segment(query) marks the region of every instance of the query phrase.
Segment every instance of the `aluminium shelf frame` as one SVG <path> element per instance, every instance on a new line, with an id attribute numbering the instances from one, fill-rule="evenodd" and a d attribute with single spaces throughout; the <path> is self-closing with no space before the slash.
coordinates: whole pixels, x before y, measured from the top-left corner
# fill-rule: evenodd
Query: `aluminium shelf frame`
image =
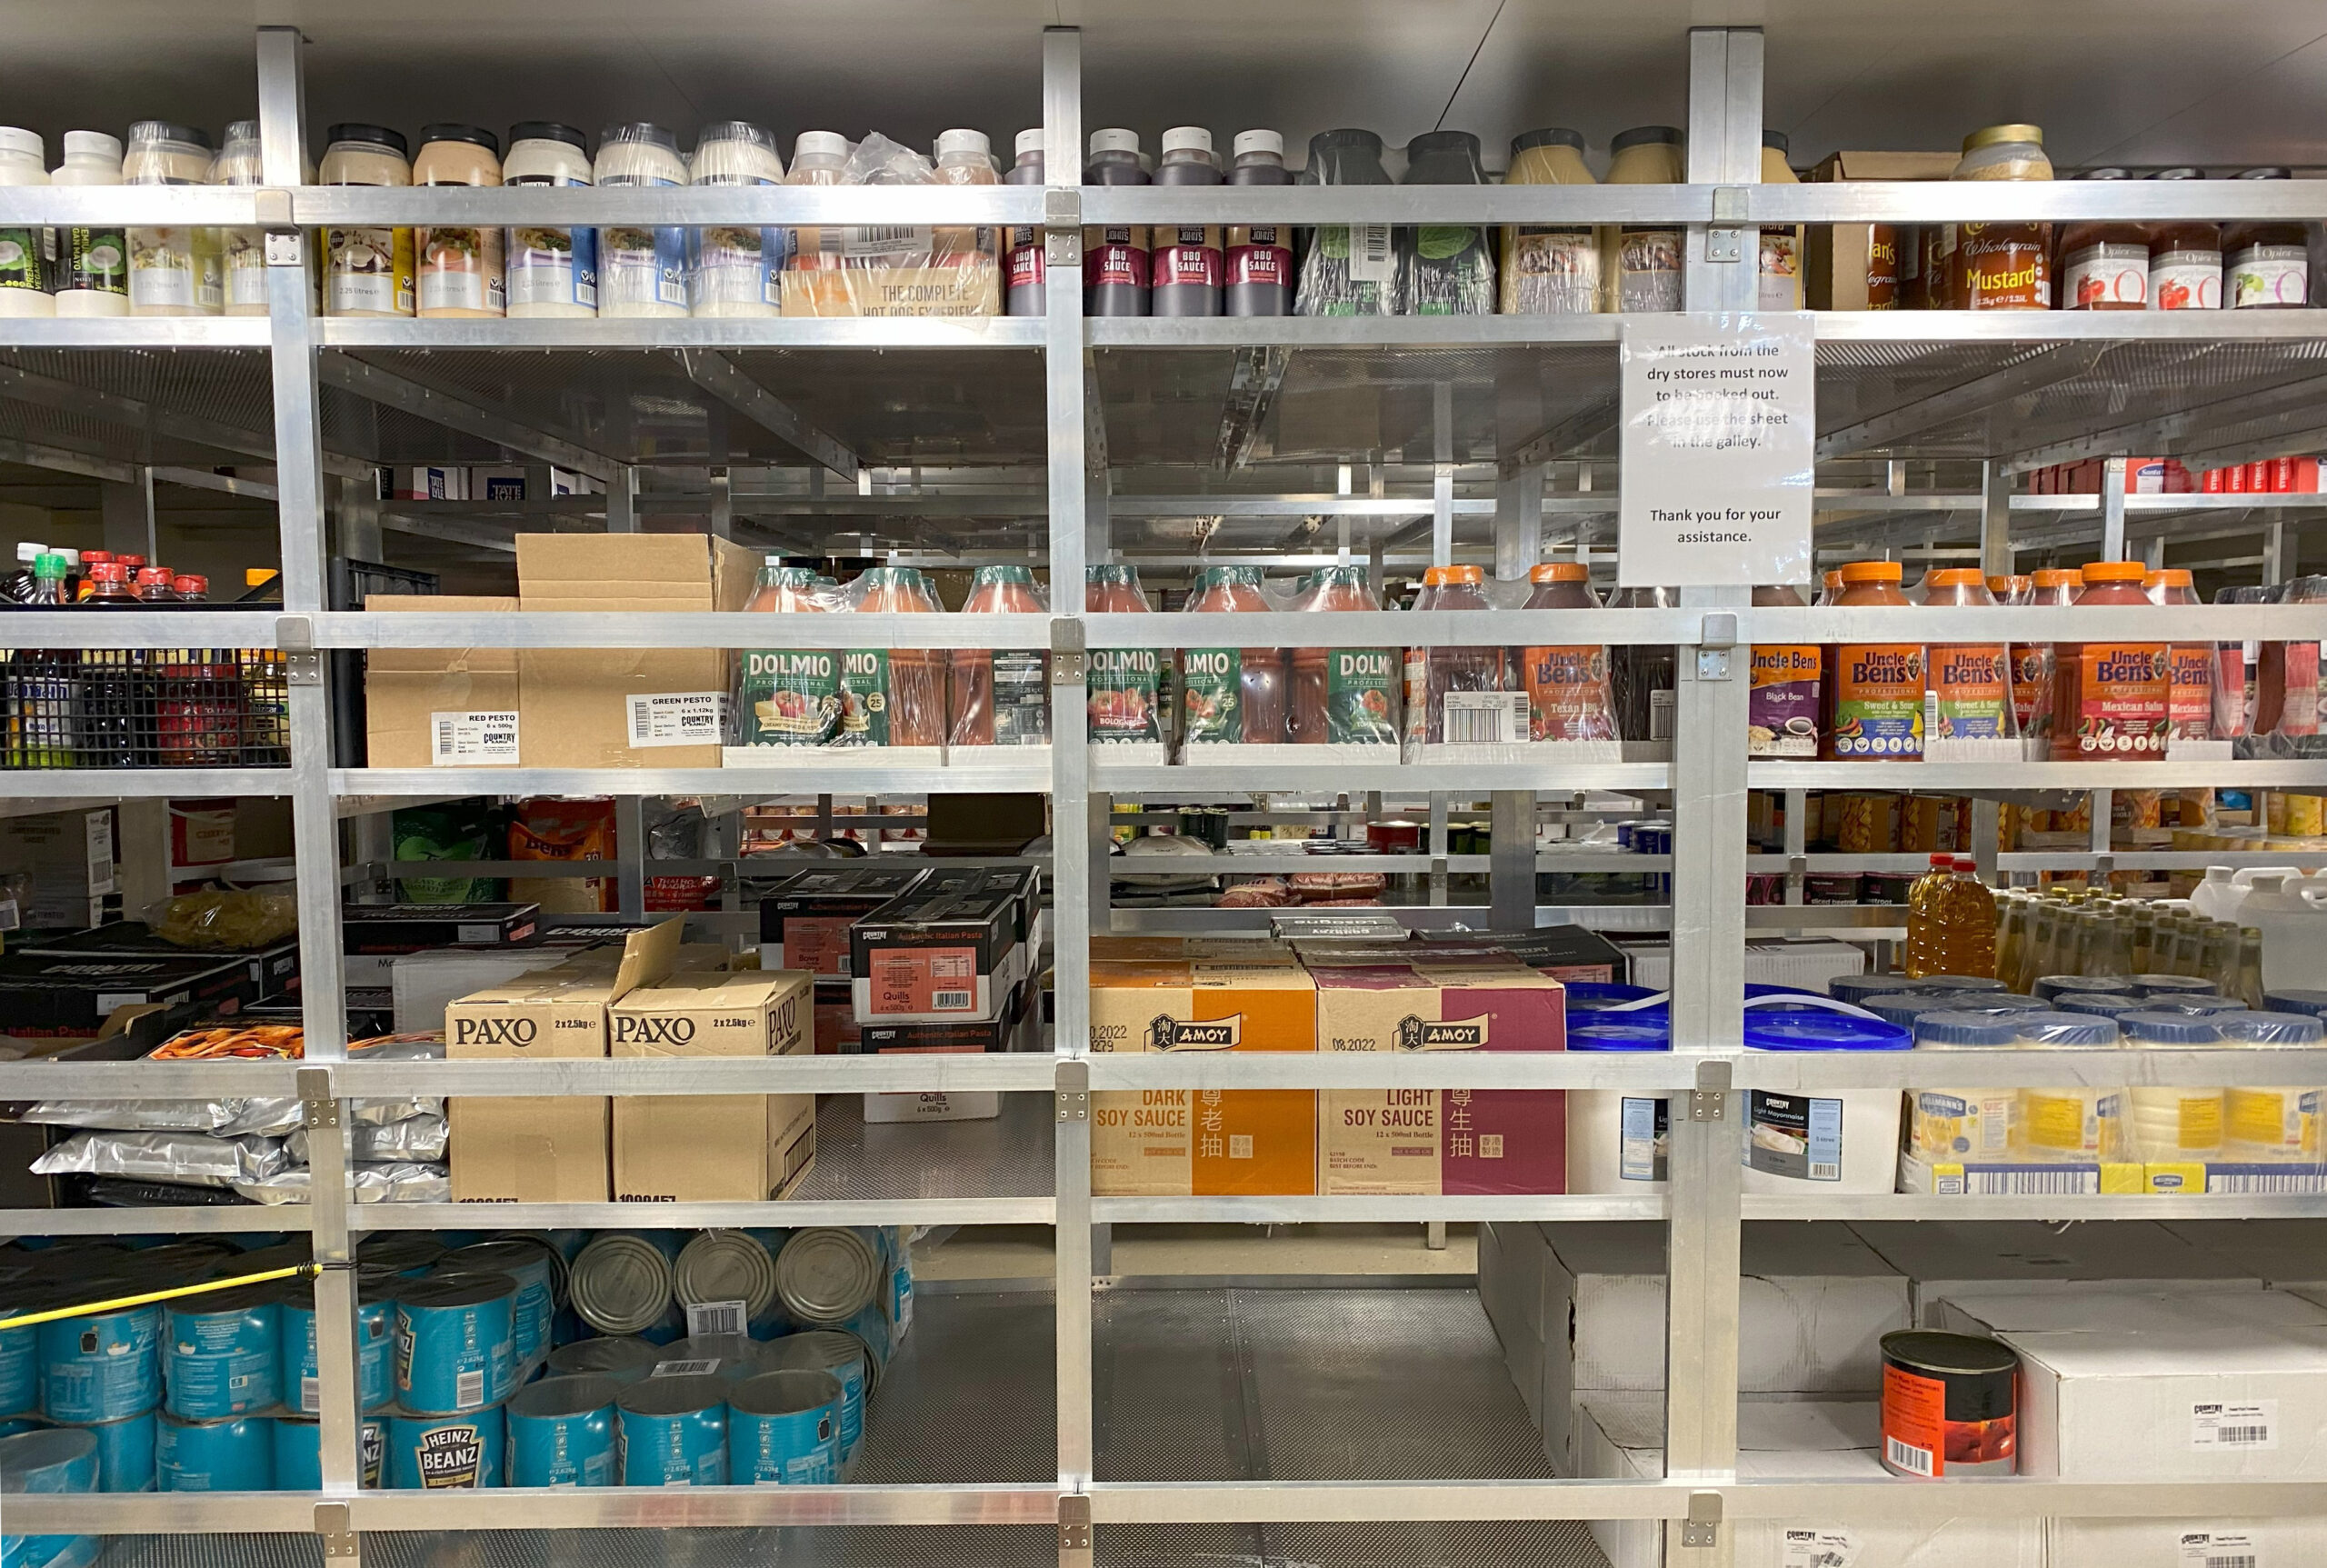
<path id="1" fill-rule="evenodd" d="M 475 322 L 321 320 L 313 309 L 311 227 L 320 223 L 957 222 L 1041 227 L 1052 278 L 1077 275 L 1083 223 L 1660 221 L 1687 225 L 1686 305 L 1698 313 L 1752 309 L 1754 270 L 1721 255 L 1757 224 L 2080 216 L 2327 217 L 2320 188 L 2292 183 L 1759 186 L 1763 37 L 1749 28 L 1690 33 L 1689 179 L 1683 186 L 1084 189 L 1062 158 L 1044 186 L 972 191 L 394 191 L 300 186 L 305 118 L 296 31 L 257 34 L 264 187 L 0 190 L 0 220 L 196 222 L 267 230 L 268 320 L 8 323 L 7 346 L 270 350 L 285 599 L 281 615 L 231 616 L 217 631 L 287 654 L 294 747 L 289 769 L 0 775 L 0 793 L 58 801 L 136 794 L 287 794 L 294 803 L 308 1058 L 281 1064 L 0 1064 L 0 1089 L 133 1097 L 219 1092 L 295 1094 L 316 1132 L 340 1126 L 350 1096 L 400 1092 L 481 1095 L 991 1089 L 1049 1098 L 1054 1188 L 1045 1198 L 859 1200 L 759 1205 L 512 1205 L 511 1220 L 1048 1223 L 1055 1232 L 1057 1474 L 1054 1484 L 444 1493 L 362 1491 L 358 1483 L 353 1241 L 363 1231 L 473 1219 L 478 1209 L 360 1213 L 345 1200 L 343 1143 L 314 1138 L 315 1202 L 299 1209 L 14 1212 L 0 1223 L 23 1231 L 304 1229 L 318 1260 L 323 1483 L 316 1493 L 12 1498 L 11 1527 L 29 1533 L 314 1533 L 352 1562 L 366 1532 L 681 1525 L 1013 1524 L 1057 1528 L 1062 1564 L 1090 1564 L 1094 1524 L 1630 1518 L 1664 1520 L 1674 1564 L 1724 1568 L 1737 1518 L 1945 1518 L 1967 1504 L 1946 1486 L 1740 1482 L 1735 1451 L 1740 1223 L 1747 1217 L 2327 1217 L 2321 1197 L 2157 1200 L 1753 1197 L 1739 1191 L 1740 1093 L 1907 1084 L 1903 1060 L 1750 1057 L 1740 1049 L 1746 792 L 1840 785 L 1950 790 L 2068 789 L 2128 771 L 2040 763 L 1988 768 L 1745 761 L 1745 687 L 1715 657 L 1757 640 L 1819 642 L 1894 632 L 1895 612 L 1753 608 L 1744 589 L 1690 590 L 1679 610 L 1356 618 L 1351 637 L 1670 642 L 1682 650 L 1671 762 L 1351 770 L 1345 787 L 1493 791 L 1497 824 L 1523 823 L 1536 792 L 1601 788 L 1668 791 L 1682 853 L 1672 857 L 1675 1052 L 1660 1057 L 1090 1056 L 1087 943 L 1111 795 L 1314 786 L 1301 769 L 1118 767 L 1094 753 L 1078 719 L 1059 724 L 1047 764 L 968 774 L 890 766 L 625 771 L 624 794 L 1045 789 L 1061 806 L 1054 859 L 1058 1053 L 1017 1057 L 423 1064 L 349 1062 L 344 1034 L 339 823 L 348 813 L 467 793 L 605 791 L 606 774 L 544 769 L 389 770 L 333 767 L 324 651 L 395 646 L 767 646 L 809 630 L 720 616 L 451 618 L 328 611 L 320 400 L 326 355 L 338 349 L 1011 348 L 1044 354 L 1049 567 L 1067 584 L 1109 551 L 1103 421 L 1094 404 L 1093 355 L 1115 349 L 1614 345 L 1620 317 L 1084 322 L 1077 287 L 1052 286 L 1044 318 L 966 321 Z M 1124 1220 L 1358 1221 L 1386 1219 L 1662 1219 L 1669 1226 L 1665 1480 L 1123 1483 L 1093 1474 L 1093 1225 Z M 1092 1091 L 1260 1087 L 1618 1087 L 1674 1101 L 1670 1191 L 1649 1197 L 1094 1199 L 1089 1184 Z M 2109 317 L 1822 315 L 1820 339 L 1840 345 L 2315 345 L 2327 323 L 2305 315 Z M 1008 636 L 1050 650 L 1055 712 L 1082 714 L 1087 648 L 1181 643 L 1174 618 L 1086 615 L 1070 604 L 1010 623 L 867 616 L 858 639 L 887 647 L 984 646 Z M 1972 1483 L 1989 1515 L 2252 1516 L 2327 1511 L 2312 1483 Z M 2076 628 L 2206 638 L 2318 634 L 2320 614 L 2284 607 L 2080 613 Z M 1043 128 L 1050 146 L 1083 145 L 1079 34 L 1043 33 Z M 2144 765 L 2142 784 L 2327 784 L 2327 763 Z M 1518 576 L 1540 552 L 1541 486 L 1513 484 L 1495 504 L 1497 575 Z M 2055 635 L 2057 611 L 1915 611 L 1919 635 Z M 56 625 L 58 642 L 147 647 L 181 634 L 161 615 Z M 2149 1083 L 2218 1082 L 2222 1054 L 2151 1052 L 2108 1068 Z M 2009 1053 L 1979 1074 L 1996 1084 L 2080 1083 L 2099 1063 Z M 1426 511 L 1433 560 L 1449 559 L 1456 504 L 1444 454 Z M 2327 1052 L 2272 1053 L 2270 1081 L 2327 1081 Z M 2009 549 L 2008 504 L 1988 497 L 1987 549 Z M 610 526 L 636 526 L 628 472 L 608 504 Z M 2126 506 L 2104 504 L 2104 548 L 2122 551 Z M 1298 642 L 1307 629 L 1287 615 L 1245 633 Z M 804 450 L 830 467 L 854 461 L 796 428 Z M 1500 880 L 1534 871 L 1524 854 L 1493 858 Z"/>

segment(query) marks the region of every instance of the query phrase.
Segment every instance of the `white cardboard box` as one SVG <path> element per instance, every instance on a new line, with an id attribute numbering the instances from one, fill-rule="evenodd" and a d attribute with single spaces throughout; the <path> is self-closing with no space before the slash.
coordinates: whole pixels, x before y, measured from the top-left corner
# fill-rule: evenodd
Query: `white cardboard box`
<path id="1" fill-rule="evenodd" d="M 1735 1568 L 2044 1568 L 2043 1521 L 1956 1518 L 1939 1523 L 1892 1520 L 1850 1525 L 1815 1521 L 1739 1519 L 1723 1525 L 1734 1533 Z M 1878 1457 L 1879 1403 L 1803 1402 L 1743 1403 L 1738 1417 L 1738 1473 L 1742 1480 L 1855 1481 L 1886 1479 Z M 1654 1478 L 1663 1474 L 1660 1412 L 1637 1406 L 1593 1402 L 1584 1405 L 1578 1422 L 1589 1477 L 1612 1479 Z M 1661 1521 L 1593 1521 L 1589 1527 L 1613 1568 L 1660 1568 L 1664 1563 Z"/>
<path id="2" fill-rule="evenodd" d="M 2022 1475 L 2073 1480 L 2211 1480 L 2316 1478 L 2327 1462 L 2327 1309 L 2289 1293 L 2252 1291 L 2138 1293 L 2094 1289 L 2035 1300 L 2021 1294 L 1965 1292 L 1934 1303 L 1934 1325 L 1960 1332 L 1991 1332 L 2021 1354 L 2018 1461 Z"/>
<path id="3" fill-rule="evenodd" d="M 2182 1239 L 2226 1260 L 2273 1288 L 2327 1292 L 2327 1227 L 2310 1220 L 2249 1220 L 2245 1221 L 2171 1222 L 2164 1227 Z"/>
<path id="4" fill-rule="evenodd" d="M 2081 1282 L 2106 1282 L 2131 1290 L 2260 1288 L 2260 1282 L 2228 1260 L 2193 1245 L 2161 1224 L 2148 1221 L 2081 1224 L 2061 1230 L 2036 1222 L 1856 1222 L 1849 1227 L 1883 1260 L 1912 1281 L 1915 1322 L 1923 1323 L 1930 1302 L 1961 1292 L 2048 1291 Z"/>
<path id="5" fill-rule="evenodd" d="M 2050 1523 L 2049 1568 L 2309 1568 L 2327 1560 L 2327 1516 L 2270 1519 L 2063 1519 Z"/>
<path id="6" fill-rule="evenodd" d="M 1746 1394 L 1872 1394 L 1881 1388 L 1879 1337 L 1909 1324 L 1908 1282 L 1838 1223 L 1749 1222 L 1743 1231 L 1739 1388 Z M 1608 1391 L 1653 1394 L 1664 1386 L 1665 1347 L 1665 1227 L 1646 1222 L 1538 1225 L 1543 1239 L 1543 1426 L 1547 1456 L 1563 1473 L 1573 1473 L 1581 1457 L 1573 1440 L 1573 1412 L 1577 1403 Z"/>
<path id="7" fill-rule="evenodd" d="M 1507 1368 L 1535 1426 L 1543 1428 L 1544 1339 L 1543 1331 L 1543 1262 L 1549 1252 L 1539 1227 L 1532 1223 L 1489 1223 L 1479 1226 L 1477 1275 L 1481 1302 L 1502 1346 Z"/>
<path id="8" fill-rule="evenodd" d="M 496 950 L 441 950 L 395 955 L 388 964 L 394 1011 L 394 1027 L 399 1032 L 444 1029 L 446 1008 L 451 1003 L 474 993 L 504 985 L 524 974 L 558 965 L 573 957 L 571 951 L 563 947 Z"/>

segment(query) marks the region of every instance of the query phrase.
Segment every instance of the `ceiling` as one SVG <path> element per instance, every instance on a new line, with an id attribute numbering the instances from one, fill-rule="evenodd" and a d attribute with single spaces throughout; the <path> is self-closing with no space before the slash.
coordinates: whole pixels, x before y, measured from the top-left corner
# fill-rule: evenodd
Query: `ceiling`
<path id="1" fill-rule="evenodd" d="M 1084 27 L 1087 123 L 1130 124 L 1150 140 L 1170 124 L 1208 124 L 1220 140 L 1252 125 L 1280 127 L 1296 149 L 1315 130 L 1356 122 L 1396 144 L 1439 125 L 1478 132 L 1494 165 L 1513 132 L 1553 123 L 1582 129 L 1598 155 L 1616 130 L 1685 115 L 1684 31 L 1693 24 L 1761 25 L 1768 35 L 1767 124 L 1790 135 L 1798 165 L 1838 148 L 1953 148 L 1966 130 L 2005 120 L 2037 120 L 2059 163 L 2327 163 L 2327 9 L 2313 0 L 1960 0 L 1940 6 L 1880 0 L 865 0 L 845 6 L 791 0 L 665 0 L 652 7 L 605 0 L 400 0 L 394 6 L 322 0 L 0 0 L 9 46 L 0 63 L 6 116 L 55 139 L 65 129 L 165 116 L 218 128 L 255 105 L 250 28 L 262 22 L 300 25 L 307 36 L 311 121 L 379 120 L 411 130 L 430 120 L 568 119 L 592 132 L 614 120 L 656 119 L 689 136 L 706 119 L 753 117 L 778 130 L 874 128 L 922 145 L 949 125 L 985 128 L 998 147 L 1039 117 L 1039 28 L 1061 22 Z"/>

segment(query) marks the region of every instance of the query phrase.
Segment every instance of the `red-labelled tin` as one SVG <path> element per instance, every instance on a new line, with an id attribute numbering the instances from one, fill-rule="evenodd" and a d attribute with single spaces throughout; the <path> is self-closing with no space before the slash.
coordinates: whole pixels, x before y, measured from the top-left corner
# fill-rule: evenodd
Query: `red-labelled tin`
<path id="1" fill-rule="evenodd" d="M 2017 1353 L 1992 1337 L 1910 1329 L 1883 1335 L 1882 1463 L 1893 1473 L 1918 1479 L 1939 1479 L 1955 1475 L 2011 1474 L 2016 1471 Z"/>

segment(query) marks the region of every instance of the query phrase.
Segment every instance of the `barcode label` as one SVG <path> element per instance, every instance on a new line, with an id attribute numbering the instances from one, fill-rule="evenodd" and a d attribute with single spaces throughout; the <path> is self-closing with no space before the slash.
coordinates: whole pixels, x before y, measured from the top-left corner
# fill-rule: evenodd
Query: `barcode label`
<path id="1" fill-rule="evenodd" d="M 690 1304 L 684 1308 L 687 1334 L 690 1338 L 715 1334 L 743 1335 L 748 1332 L 746 1303 L 741 1299 Z"/>
<path id="2" fill-rule="evenodd" d="M 2263 1568 L 2263 1556 L 2252 1531 L 2195 1530 L 2182 1533 L 2179 1539 L 2181 1568 Z"/>
<path id="3" fill-rule="evenodd" d="M 466 1409 L 480 1406 L 484 1403 L 484 1374 L 483 1368 L 456 1373 L 455 1403 L 456 1408 Z"/>
<path id="4" fill-rule="evenodd" d="M 316 1376 L 303 1376 L 300 1380 L 298 1409 L 304 1413 L 320 1413 L 320 1378 Z"/>
<path id="5" fill-rule="evenodd" d="M 1933 1473 L 1933 1456 L 1930 1451 L 1908 1443 L 1894 1436 L 1885 1436 L 1886 1457 L 1895 1468 L 1917 1474 L 1928 1476 Z"/>
<path id="6" fill-rule="evenodd" d="M 2276 1449 L 2277 1400 L 2264 1400 L 2239 1403 L 2192 1403 L 2190 1447 L 2194 1450 L 2235 1450 L 2247 1452 Z"/>
<path id="7" fill-rule="evenodd" d="M 1847 1529 L 1788 1527 L 1784 1532 L 1783 1553 L 1778 1568 L 1853 1568 L 1859 1560 L 1859 1543 L 1856 1536 Z"/>
<path id="8" fill-rule="evenodd" d="M 725 693 L 701 692 L 662 694 L 634 694 L 627 696 L 629 744 L 633 749 L 701 744 L 720 745 L 726 734 L 728 702 Z"/>
<path id="9" fill-rule="evenodd" d="M 1387 224 L 1352 225 L 1349 230 L 1349 275 L 1352 282 L 1386 284 L 1393 281 L 1394 270 L 1391 227 Z"/>
<path id="10" fill-rule="evenodd" d="M 932 1011 L 967 1010 L 973 1006 L 973 993 L 965 990 L 935 991 L 932 994 Z"/>
<path id="11" fill-rule="evenodd" d="M 1526 694 L 1523 693 L 1473 692 L 1450 692 L 1443 694 L 1443 743 L 1453 744 L 1501 744 L 1516 743 L 1526 734 Z"/>
<path id="12" fill-rule="evenodd" d="M 515 712 L 434 712 L 431 716 L 431 766 L 514 764 L 519 761 L 520 714 Z"/>
<path id="13" fill-rule="evenodd" d="M 1673 738 L 1676 706 L 1676 692 L 1671 688 L 1653 689 L 1649 694 L 1650 741 L 1669 741 Z"/>
<path id="14" fill-rule="evenodd" d="M 1821 1162 L 1813 1161 L 1809 1164 L 1809 1180 L 1839 1181 L 1842 1176 L 1839 1163 Z"/>
<path id="15" fill-rule="evenodd" d="M 2099 1172 L 2092 1168 L 2047 1172 L 2026 1168 L 1972 1171 L 1956 1191 L 1985 1195 L 2081 1195 L 2099 1193 Z"/>
<path id="16" fill-rule="evenodd" d="M 651 1372 L 650 1377 L 684 1376 L 707 1374 L 714 1372 L 721 1363 L 717 1358 L 703 1359 L 670 1360 L 659 1362 Z"/>
<path id="17" fill-rule="evenodd" d="M 896 257 L 931 255 L 934 249 L 933 229 L 924 226 L 880 226 L 841 228 L 841 255 L 853 257 Z M 828 235 L 834 231 L 828 229 L 824 232 Z"/>

